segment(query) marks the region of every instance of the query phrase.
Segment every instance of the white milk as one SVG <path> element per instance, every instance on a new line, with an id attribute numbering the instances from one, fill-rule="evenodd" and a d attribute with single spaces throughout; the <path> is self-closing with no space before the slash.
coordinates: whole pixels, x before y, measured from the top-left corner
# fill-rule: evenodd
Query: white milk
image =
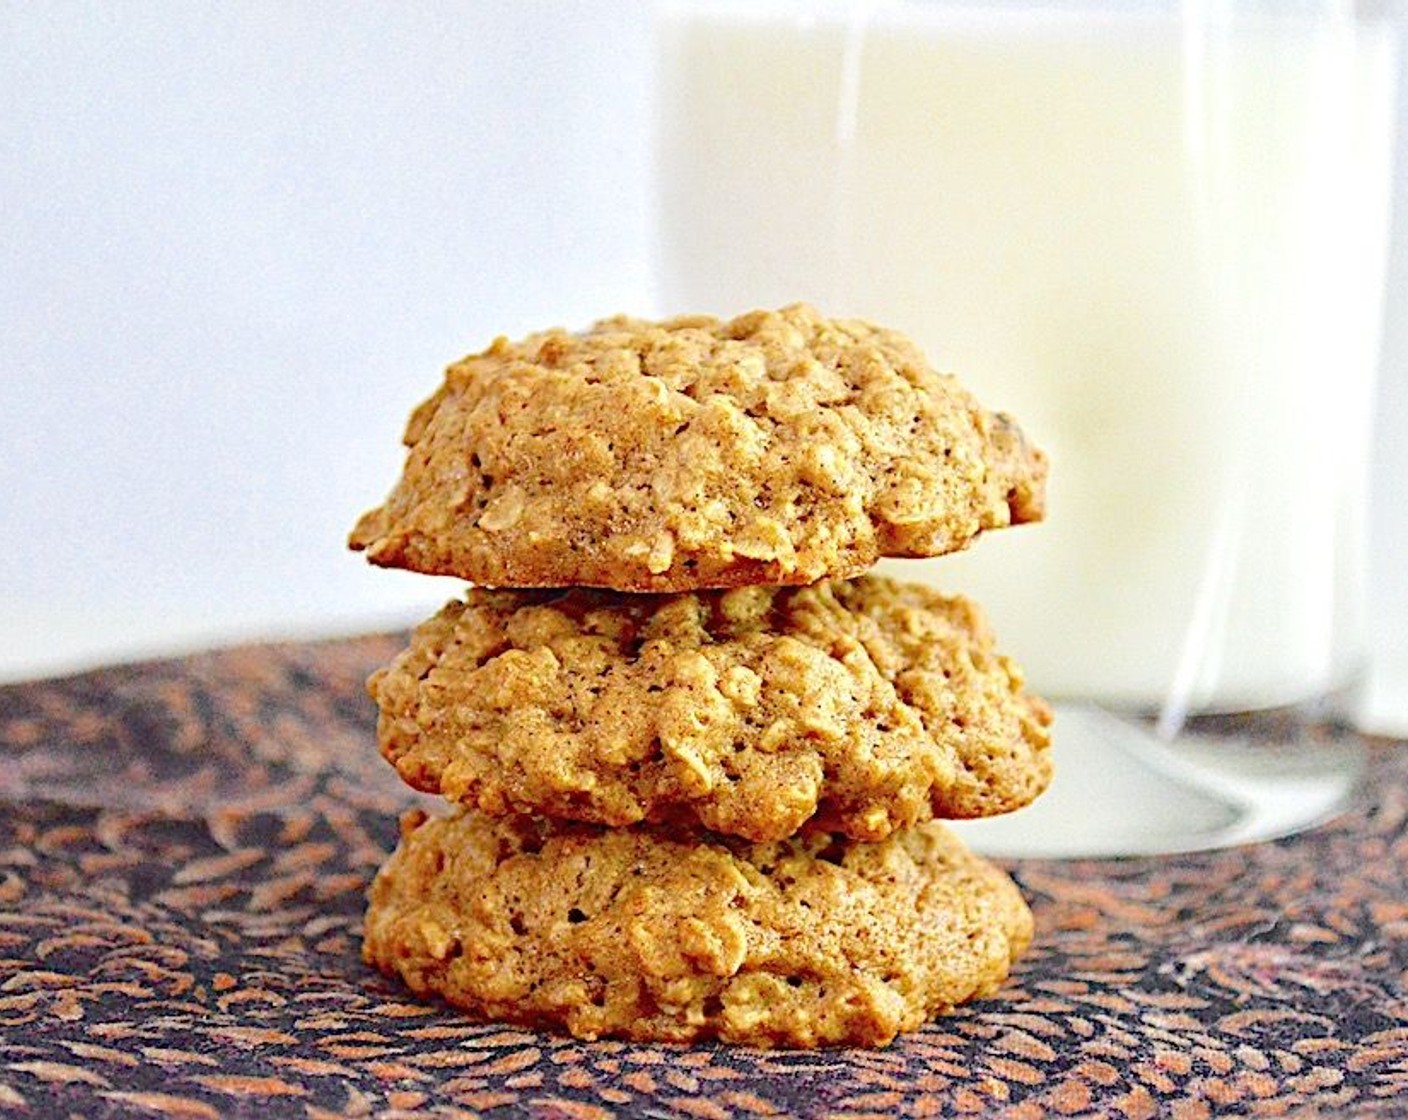
<path id="1" fill-rule="evenodd" d="M 861 315 L 905 330 L 989 404 L 1012 412 L 1053 460 L 1047 524 L 987 535 L 965 556 L 890 564 L 890 571 L 977 598 L 1036 686 L 1052 695 L 1183 710 L 1259 707 L 1308 699 L 1341 684 L 1358 646 L 1358 542 L 1368 410 L 1376 352 L 1387 231 L 1392 70 L 1389 39 L 1346 26 L 1260 23 L 1228 35 L 1156 18 L 973 16 L 854 5 L 800 21 L 781 7 L 671 9 L 660 25 L 660 310 L 729 312 L 807 298 L 831 314 Z"/>

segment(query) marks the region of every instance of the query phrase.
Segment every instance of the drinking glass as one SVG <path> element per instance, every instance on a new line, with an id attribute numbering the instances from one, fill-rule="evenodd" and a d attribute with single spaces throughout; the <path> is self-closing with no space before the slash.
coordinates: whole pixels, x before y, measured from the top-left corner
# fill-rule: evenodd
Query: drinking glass
<path id="1" fill-rule="evenodd" d="M 1392 27 L 1341 1 L 990 3 L 670 3 L 656 10 L 656 296 L 661 312 L 731 312 L 807 299 L 831 315 L 867 318 L 903 330 L 990 406 L 1011 412 L 1052 459 L 1047 523 L 987 535 L 961 556 L 885 563 L 887 573 L 974 597 L 1035 690 L 1056 700 L 1055 783 L 1032 808 L 964 827 L 969 842 L 997 854 L 1111 855 L 1217 846 L 1289 833 L 1326 817 L 1350 792 L 1363 761 L 1343 726 L 1344 705 L 1362 674 L 1365 645 L 1364 561 L 1369 433 L 1387 253 L 1395 59 Z"/>

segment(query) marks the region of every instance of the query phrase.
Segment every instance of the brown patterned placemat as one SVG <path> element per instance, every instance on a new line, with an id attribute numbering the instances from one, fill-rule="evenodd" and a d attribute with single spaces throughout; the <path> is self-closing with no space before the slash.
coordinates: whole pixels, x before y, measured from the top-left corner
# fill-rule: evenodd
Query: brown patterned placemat
<path id="1" fill-rule="evenodd" d="M 395 838 L 395 815 L 414 799 L 377 755 L 363 677 L 401 648 L 399 635 L 330 643 L 249 647 L 0 688 L 0 1114 L 37 1117 L 533 1116 L 556 1120 L 614 1117 L 1176 1116 L 1242 1115 L 1397 1116 L 1408 1111 L 1408 750 L 1375 746 L 1370 779 L 1352 812 L 1300 838 L 1216 853 L 1121 861 L 1019 862 L 1011 866 L 1037 913 L 1038 939 L 999 998 L 976 1004 L 880 1051 L 779 1052 L 591 1043 L 467 1021 L 446 1007 L 420 1005 L 359 961 L 363 890 Z"/>

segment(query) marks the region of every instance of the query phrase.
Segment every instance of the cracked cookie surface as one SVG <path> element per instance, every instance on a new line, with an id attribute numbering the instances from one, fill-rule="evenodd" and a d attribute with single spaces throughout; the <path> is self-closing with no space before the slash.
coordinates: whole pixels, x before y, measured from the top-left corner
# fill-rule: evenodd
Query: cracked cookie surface
<path id="1" fill-rule="evenodd" d="M 372 885 L 364 945 L 366 961 L 400 978 L 420 996 L 436 995 L 482 1018 L 557 1027 L 583 1038 L 610 1036 L 661 1042 L 709 1038 L 760 1046 L 879 1045 L 964 1001 L 993 993 L 1031 937 L 1031 915 L 1010 877 L 969 852 L 937 822 L 897 832 L 878 844 L 859 844 L 822 834 L 760 845 L 644 828 L 607 830 L 522 817 L 490 818 L 468 810 L 437 819 L 416 810 L 403 819 L 401 845 Z"/>
<path id="2" fill-rule="evenodd" d="M 408 784 L 496 815 L 520 812 L 620 826 L 642 821 L 676 821 L 754 840 L 781 839 L 806 826 L 872 841 L 928 817 L 970 818 L 1004 812 L 1030 803 L 1049 783 L 1049 707 L 1024 688 L 1019 668 L 995 650 L 992 635 L 974 604 L 915 585 L 871 576 L 798 588 L 761 587 L 671 595 L 628 596 L 586 589 L 549 592 L 472 590 L 417 628 L 407 649 L 368 682 L 378 704 L 380 749 Z"/>
<path id="3" fill-rule="evenodd" d="M 883 556 L 932 556 L 964 548 L 982 531 L 1043 517 L 1046 460 L 1007 416 L 984 409 L 953 377 L 936 373 L 906 336 L 859 321 L 828 319 L 801 304 L 724 321 L 700 315 L 655 323 L 622 317 L 600 322 L 584 332 L 546 331 L 513 343 L 505 339 L 449 367 L 441 387 L 413 413 L 404 435 L 408 451 L 402 475 L 384 504 L 361 517 L 349 543 L 380 565 L 455 576 L 494 587 L 592 586 L 655 592 L 760 584 L 800 584 L 861 574 Z"/>

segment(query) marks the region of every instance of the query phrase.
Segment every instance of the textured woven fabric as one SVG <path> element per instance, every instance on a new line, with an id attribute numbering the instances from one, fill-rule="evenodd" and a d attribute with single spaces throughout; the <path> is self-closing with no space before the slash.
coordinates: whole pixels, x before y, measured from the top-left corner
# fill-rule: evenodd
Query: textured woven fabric
<path id="1" fill-rule="evenodd" d="M 975 1004 L 879 1051 L 778 1052 L 591 1043 L 467 1021 L 449 1008 L 420 1004 L 359 961 L 365 887 L 396 838 L 396 814 L 415 799 L 377 755 L 364 677 L 403 646 L 400 635 L 322 644 L 250 647 L 0 689 L 0 1116 L 535 1116 L 550 1120 L 621 1116 L 1012 1116 L 1403 1115 L 1408 1094 L 1408 749 L 1379 743 L 1361 801 L 1337 822 L 1295 839 L 1222 852 L 1157 859 L 1009 864 L 1037 914 L 1037 940 L 998 998 Z"/>

